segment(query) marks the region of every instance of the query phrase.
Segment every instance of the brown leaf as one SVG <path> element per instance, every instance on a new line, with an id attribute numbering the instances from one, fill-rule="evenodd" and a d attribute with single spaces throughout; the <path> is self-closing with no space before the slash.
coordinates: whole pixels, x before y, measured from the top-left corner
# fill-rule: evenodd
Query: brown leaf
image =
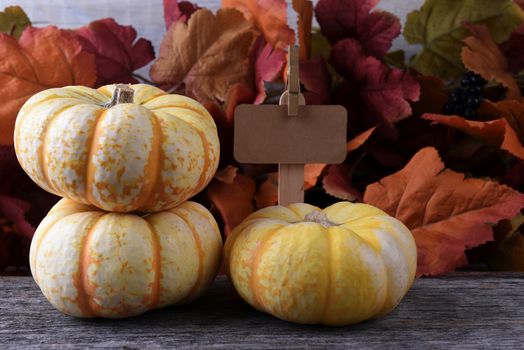
<path id="1" fill-rule="evenodd" d="M 247 20 L 254 22 L 258 28 L 262 31 L 267 42 L 277 49 L 286 49 L 288 45 L 294 42 L 294 34 L 292 29 L 288 27 L 287 22 L 286 10 L 287 6 L 285 0 L 222 0 L 220 5 L 224 8 L 231 8 L 236 9 L 242 12 Z"/>
<path id="2" fill-rule="evenodd" d="M 508 89 L 507 94 L 507 99 L 521 100 L 521 95 L 520 90 L 516 82 L 512 76 L 508 71 L 508 65 L 506 59 L 495 42 L 494 42 L 488 29 L 485 25 L 481 25 L 467 24 L 466 27 L 474 34 L 462 41 L 467 45 L 463 47 L 461 55 L 464 65 L 470 70 L 480 75 L 488 80 L 494 80 L 500 83 Z"/>
<path id="3" fill-rule="evenodd" d="M 151 77 L 154 82 L 166 88 L 185 84 L 185 91 L 187 95 L 203 102 L 207 100 L 215 100 L 224 101 L 230 86 L 239 82 L 251 87 L 250 65 L 249 54 L 257 32 L 251 23 L 245 19 L 239 11 L 232 9 L 220 9 L 216 15 L 206 9 L 201 9 L 192 14 L 187 24 L 180 22 L 175 22 L 169 29 L 162 42 L 158 59 L 151 68 Z"/>
<path id="4" fill-rule="evenodd" d="M 231 184 L 233 183 L 239 169 L 236 167 L 231 165 L 227 165 L 226 167 L 221 169 L 217 171 L 214 177 L 216 179 L 227 184 Z"/>
<path id="5" fill-rule="evenodd" d="M 412 104 L 413 114 L 418 115 L 425 113 L 441 113 L 448 99 L 448 95 L 445 91 L 445 84 L 443 80 L 434 76 L 417 76 L 416 79 L 420 85 L 421 92 L 420 95 L 420 99 Z"/>
<path id="6" fill-rule="evenodd" d="M 327 165 L 328 164 L 320 163 L 312 163 L 310 164 L 306 164 L 304 168 L 304 190 L 310 189 L 316 185 L 318 178 L 321 174 Z"/>
<path id="7" fill-rule="evenodd" d="M 342 200 L 351 201 L 361 200 L 362 196 L 359 191 L 352 186 L 351 181 L 351 167 L 347 164 L 339 164 L 335 165 L 331 165 L 326 175 L 323 179 L 323 187 L 326 192 L 331 195 Z"/>
<path id="8" fill-rule="evenodd" d="M 34 94 L 46 89 L 71 85 L 78 85 L 93 86 L 96 80 L 95 59 L 93 55 L 82 51 L 81 45 L 71 32 L 51 26 L 43 28 L 27 28 L 18 41 L 12 36 L 0 33 L 0 93 L 2 103 L 0 105 L 0 144 L 12 144 L 15 120 L 21 106 Z"/>
<path id="9" fill-rule="evenodd" d="M 242 174 L 238 174 L 234 179 L 233 183 L 229 184 L 217 180 L 213 180 L 208 187 L 207 193 L 209 198 L 218 210 L 225 224 L 224 231 L 226 236 L 250 214 L 254 211 L 253 200 L 256 188 L 256 184 L 251 177 Z"/>
<path id="10" fill-rule="evenodd" d="M 488 121 L 478 121 L 468 120 L 459 116 L 451 116 L 435 114 L 424 114 L 421 118 L 458 129 L 472 136 L 483 139 L 488 143 L 507 151 L 516 156 L 524 160 L 524 148 L 519 139 L 515 131 L 505 118 Z"/>
<path id="11" fill-rule="evenodd" d="M 418 275 L 435 275 L 447 272 L 466 263 L 465 250 L 493 239 L 492 225 L 500 220 L 514 217 L 524 206 L 524 195 L 506 186 L 490 181 L 470 178 L 465 179 L 463 174 L 446 169 L 435 149 L 428 147 L 420 150 L 402 170 L 368 186 L 364 196 L 364 202 L 378 207 L 400 220 L 411 230 L 416 240 L 418 252 Z"/>
<path id="12" fill-rule="evenodd" d="M 363 132 L 356 136 L 347 143 L 347 152 L 350 152 L 357 149 L 365 143 L 373 133 L 377 127 L 378 126 L 375 126 Z"/>
<path id="13" fill-rule="evenodd" d="M 278 175 L 277 171 L 272 173 L 269 173 L 267 178 L 261 185 L 254 197 L 257 209 L 260 209 L 269 206 L 275 205 L 278 200 Z"/>

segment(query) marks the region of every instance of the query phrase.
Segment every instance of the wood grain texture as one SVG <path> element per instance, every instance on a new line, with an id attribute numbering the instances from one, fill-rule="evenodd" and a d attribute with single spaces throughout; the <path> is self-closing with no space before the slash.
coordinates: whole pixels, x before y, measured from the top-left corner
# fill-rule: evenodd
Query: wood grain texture
<path id="1" fill-rule="evenodd" d="M 218 277 L 209 293 L 190 305 L 175 307 L 154 311 L 135 318 L 117 321 L 99 319 L 81 320 L 62 315 L 46 301 L 30 277 L 0 277 L 0 345 L 1 349 L 18 348 L 30 349 L 43 348 L 58 348 L 62 349 L 90 347 L 103 348 L 247 348 L 312 348 L 397 349 L 401 348 L 430 349 L 524 349 L 524 274 L 473 273 L 469 272 L 438 278 L 418 279 L 412 289 L 398 308 L 385 318 L 348 327 L 336 328 L 296 325 L 278 320 L 255 310 L 242 301 L 236 294 L 225 277 Z"/>

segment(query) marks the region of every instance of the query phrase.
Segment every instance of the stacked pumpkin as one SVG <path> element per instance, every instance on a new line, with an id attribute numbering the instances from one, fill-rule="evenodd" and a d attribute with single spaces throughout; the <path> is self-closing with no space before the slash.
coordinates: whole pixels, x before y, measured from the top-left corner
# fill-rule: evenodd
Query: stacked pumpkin
<path id="1" fill-rule="evenodd" d="M 17 118 L 14 140 L 17 157 L 23 168 L 36 183 L 49 192 L 65 197 L 55 205 L 37 229 L 31 246 L 30 264 L 33 277 L 49 301 L 62 312 L 73 316 L 121 318 L 136 315 L 155 308 L 191 301 L 204 292 L 216 275 L 220 262 L 222 241 L 218 227 L 211 214 L 203 206 L 186 200 L 202 190 L 212 178 L 218 165 L 219 147 L 216 127 L 212 118 L 204 107 L 190 98 L 168 94 L 160 89 L 145 84 L 129 85 L 107 85 L 96 90 L 85 87 L 75 86 L 46 90 L 31 97 L 21 109 Z"/>

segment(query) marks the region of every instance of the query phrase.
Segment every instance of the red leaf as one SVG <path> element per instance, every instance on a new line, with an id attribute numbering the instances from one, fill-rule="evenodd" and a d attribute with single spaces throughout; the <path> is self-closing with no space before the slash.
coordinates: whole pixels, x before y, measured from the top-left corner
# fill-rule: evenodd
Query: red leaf
<path id="1" fill-rule="evenodd" d="M 70 85 L 79 85 L 92 86 L 96 79 L 94 59 L 93 55 L 83 51 L 81 46 L 72 33 L 52 26 L 43 28 L 28 27 L 18 41 L 13 37 L 0 32 L 0 94 L 1 98 L 0 111 L 0 144 L 12 144 L 15 121 L 19 110 L 29 97 L 40 91 L 54 87 L 60 87 Z"/>
<path id="2" fill-rule="evenodd" d="M 97 86 L 114 83 L 136 83 L 138 82 L 132 75 L 135 70 L 144 66 L 150 62 L 155 58 L 153 47 L 150 41 L 142 38 L 136 40 L 137 36 L 136 30 L 131 26 L 127 26 L 119 25 L 113 18 L 106 18 L 92 22 L 86 26 L 74 30 L 77 38 L 81 44 L 84 51 L 94 54 L 97 71 Z"/>
<path id="3" fill-rule="evenodd" d="M 272 173 L 269 173 L 267 178 L 261 185 L 254 197 L 257 209 L 260 209 L 269 206 L 275 205 L 278 200 L 278 175 L 277 171 Z"/>
<path id="4" fill-rule="evenodd" d="M 351 185 L 351 167 L 347 164 L 339 164 L 330 166 L 328 172 L 323 179 L 323 187 L 326 192 L 327 193 L 337 198 L 344 200 L 351 201 L 362 200 L 362 196 L 360 192 Z"/>
<path id="5" fill-rule="evenodd" d="M 492 225 L 500 220 L 512 218 L 524 207 L 524 195 L 506 186 L 490 181 L 479 179 L 465 179 L 463 174 L 446 169 L 435 149 L 428 147 L 420 150 L 402 170 L 368 186 L 364 196 L 364 202 L 376 206 L 400 220 L 411 230 L 416 240 L 418 252 L 418 275 L 435 275 L 445 273 L 467 263 L 464 251 L 493 239 Z"/>
<path id="6" fill-rule="evenodd" d="M 400 34 L 401 25 L 397 17 L 387 12 L 376 10 L 370 13 L 381 0 L 319 0 L 315 8 L 316 17 L 320 25 L 322 33 L 329 41 L 332 44 L 344 39 L 351 38 L 359 41 L 365 54 L 379 58 L 382 58 L 391 47 L 393 39 Z"/>
<path id="7" fill-rule="evenodd" d="M 459 116 L 450 116 L 434 114 L 424 114 L 421 118 L 437 123 L 446 125 L 460 130 L 472 136 L 480 138 L 484 140 L 488 143 L 505 150 L 518 157 L 524 160 L 524 148 L 519 139 L 515 131 L 511 126 L 506 119 L 502 118 L 490 121 L 472 121 Z"/>
<path id="8" fill-rule="evenodd" d="M 331 77 L 323 57 L 319 56 L 311 59 L 301 61 L 299 66 L 300 74 L 300 80 L 306 91 L 302 91 L 307 105 L 315 105 L 328 104 L 330 103 L 331 85 Z"/>
<path id="9" fill-rule="evenodd" d="M 15 225 L 19 233 L 20 233 L 30 239 L 31 239 L 36 228 L 32 226 L 26 221 L 25 216 L 26 212 L 30 209 L 31 205 L 28 203 L 22 200 L 8 196 L 0 195 L 0 212 L 2 215 L 4 217 Z"/>
<path id="10" fill-rule="evenodd" d="M 254 180 L 248 176 L 238 173 L 233 182 L 229 184 L 215 180 L 214 179 L 208 187 L 207 194 L 214 205 L 218 210 L 225 224 L 224 231 L 226 236 L 250 214 L 254 211 L 253 200 L 256 188 Z"/>
<path id="11" fill-rule="evenodd" d="M 266 95 L 264 87 L 264 82 L 272 82 L 281 76 L 281 74 L 287 61 L 286 52 L 280 49 L 275 49 L 260 36 L 255 43 L 253 49 L 255 60 L 255 81 L 257 93 L 254 103 L 257 104 L 264 102 Z"/>
<path id="12" fill-rule="evenodd" d="M 179 2 L 176 0 L 163 0 L 164 18 L 166 29 L 167 31 L 173 23 L 180 21 L 186 24 L 192 14 L 200 8 L 199 6 L 188 1 L 183 1 Z"/>
<path id="13" fill-rule="evenodd" d="M 344 39 L 333 46 L 330 57 L 330 62 L 341 75 L 347 79 L 344 92 L 340 98 L 348 110 L 348 114 L 356 124 L 364 123 L 363 127 L 370 127 L 379 124 L 384 124 L 391 128 L 392 124 L 409 116 L 412 111 L 409 101 L 418 101 L 420 93 L 420 87 L 416 79 L 396 68 L 389 68 L 374 57 L 365 56 L 359 43 L 352 39 Z"/>

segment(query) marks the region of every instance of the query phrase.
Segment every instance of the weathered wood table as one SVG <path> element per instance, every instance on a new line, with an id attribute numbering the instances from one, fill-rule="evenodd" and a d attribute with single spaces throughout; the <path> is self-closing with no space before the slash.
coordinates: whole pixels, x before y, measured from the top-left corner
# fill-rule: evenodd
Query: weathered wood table
<path id="1" fill-rule="evenodd" d="M 61 314 L 49 305 L 30 277 L 0 277 L 0 349 L 21 348 L 118 348 L 122 349 L 139 348 L 299 348 L 342 348 L 361 349 L 365 348 L 466 349 L 524 349 L 524 274 L 504 274 L 463 272 L 439 278 L 419 279 L 399 307 L 385 318 L 348 327 L 337 328 L 297 325 L 284 322 L 254 310 L 238 297 L 225 277 L 218 277 L 209 293 L 193 304 L 154 311 L 135 318 L 117 321 L 98 319 L 75 319 Z"/>

